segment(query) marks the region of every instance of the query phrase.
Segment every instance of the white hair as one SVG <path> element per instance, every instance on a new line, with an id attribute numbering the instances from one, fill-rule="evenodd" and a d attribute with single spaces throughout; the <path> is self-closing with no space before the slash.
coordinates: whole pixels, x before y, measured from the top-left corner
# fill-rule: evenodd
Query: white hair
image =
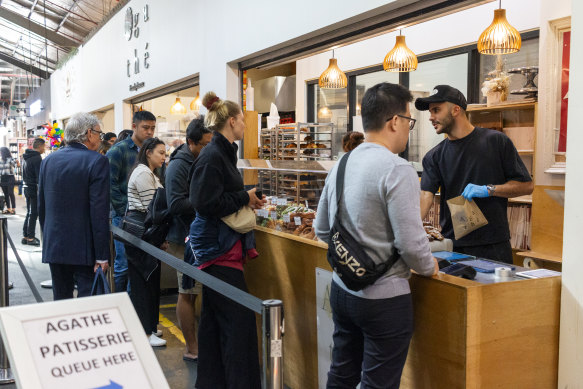
<path id="1" fill-rule="evenodd" d="M 94 128 L 95 126 L 100 124 L 99 120 L 95 115 L 88 113 L 80 112 L 73 115 L 69 120 L 65 128 L 64 133 L 64 139 L 67 144 L 74 142 L 83 143 L 87 141 L 87 131 Z"/>

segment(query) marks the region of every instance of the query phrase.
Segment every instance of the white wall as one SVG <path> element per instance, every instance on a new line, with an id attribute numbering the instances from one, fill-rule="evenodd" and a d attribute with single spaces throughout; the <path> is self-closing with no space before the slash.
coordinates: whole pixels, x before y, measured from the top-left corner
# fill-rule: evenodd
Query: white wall
<path id="1" fill-rule="evenodd" d="M 580 226 L 583 221 L 583 203 L 580 198 L 583 190 L 583 155 L 580 151 L 583 146 L 583 133 L 580 129 L 580 124 L 583 119 L 581 109 L 570 109 L 568 115 L 568 126 L 570 130 L 567 134 L 567 153 L 568 157 L 565 196 L 565 211 L 563 242 L 563 264 L 560 331 L 559 377 L 558 388 L 564 389 L 571 388 L 581 388 L 583 384 L 583 316 L 583 261 L 581 257 L 581 235 Z M 583 51 L 579 48 L 583 47 L 583 1 L 572 1 L 572 22 L 571 45 L 569 103 L 570 107 L 583 107 Z"/>
<path id="2" fill-rule="evenodd" d="M 244 56 L 389 3 L 382 0 L 369 0 L 334 2 L 316 2 L 308 0 L 298 0 L 284 7 L 278 2 L 266 0 L 256 0 L 251 3 L 225 0 L 211 1 L 175 0 L 168 2 L 149 0 L 133 0 L 119 12 L 92 38 L 66 66 L 52 75 L 51 81 L 54 88 L 52 92 L 53 112 L 57 118 L 67 117 L 78 111 L 90 111 L 111 104 L 115 104 L 116 132 L 124 128 L 124 117 L 128 113 L 123 101 L 136 95 L 186 77 L 199 73 L 202 91 L 214 90 L 218 95 L 238 100 L 238 77 L 231 71 L 227 71 L 226 64 Z M 142 15 L 145 3 L 149 5 L 150 20 L 145 24 L 142 18 L 138 25 L 140 29 L 139 37 L 128 42 L 123 35 L 125 13 L 128 6 Z M 126 76 L 126 60 L 132 58 L 134 49 L 138 49 L 139 56 L 143 55 L 145 42 L 149 43 L 150 68 L 146 70 L 142 67 L 139 75 Z M 73 80 L 73 92 L 70 98 L 66 98 L 64 92 L 68 73 Z M 129 92 L 129 85 L 137 81 L 145 81 L 145 87 L 137 92 Z"/>

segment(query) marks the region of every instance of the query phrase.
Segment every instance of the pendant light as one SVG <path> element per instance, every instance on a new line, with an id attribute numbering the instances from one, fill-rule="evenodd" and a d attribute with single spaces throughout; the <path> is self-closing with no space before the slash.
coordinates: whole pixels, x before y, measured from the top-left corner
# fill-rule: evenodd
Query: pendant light
<path id="1" fill-rule="evenodd" d="M 182 115 L 186 114 L 186 107 L 182 104 L 178 94 L 175 102 L 171 107 L 169 112 L 173 115 Z"/>
<path id="2" fill-rule="evenodd" d="M 347 87 L 347 78 L 345 74 L 337 65 L 337 61 L 334 57 L 334 51 L 332 51 L 333 55 L 329 62 L 329 67 L 323 72 L 319 78 L 318 84 L 320 88 L 327 89 L 342 89 Z"/>
<path id="3" fill-rule="evenodd" d="M 196 97 L 190 104 L 190 109 L 193 111 L 199 111 L 202 104 L 201 101 L 199 92 L 198 91 Z"/>
<path id="4" fill-rule="evenodd" d="M 405 36 L 401 35 L 401 31 L 399 31 L 399 35 L 397 36 L 395 45 L 386 55 L 383 62 L 383 70 L 390 72 L 407 72 L 416 71 L 418 63 L 417 57 L 414 52 L 407 47 L 405 41 Z"/>
<path id="5" fill-rule="evenodd" d="M 494 10 L 494 19 L 490 26 L 483 31 L 478 40 L 477 45 L 478 51 L 482 54 L 493 55 L 514 53 L 519 51 L 521 47 L 521 37 L 518 31 L 506 20 L 506 10 L 501 8 L 501 0 L 499 1 L 499 9 Z"/>

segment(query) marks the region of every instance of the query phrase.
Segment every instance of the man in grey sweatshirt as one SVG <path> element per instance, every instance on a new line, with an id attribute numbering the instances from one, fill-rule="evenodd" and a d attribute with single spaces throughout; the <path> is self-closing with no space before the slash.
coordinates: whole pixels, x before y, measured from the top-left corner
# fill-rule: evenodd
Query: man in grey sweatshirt
<path id="1" fill-rule="evenodd" d="M 408 139 L 415 122 L 410 116 L 411 93 L 400 85 L 381 83 L 370 88 L 364 95 L 361 109 L 366 141 L 351 152 L 346 168 L 343 198 L 340 211 L 343 225 L 376 263 L 384 262 L 397 250 L 401 257 L 386 273 L 374 283 L 357 292 L 348 289 L 338 275 L 334 272 L 330 298 L 335 328 L 333 337 L 334 345 L 327 388 L 355 388 L 361 381 L 361 389 L 381 387 L 398 389 L 413 330 L 413 309 L 408 280 L 411 269 L 424 276 L 437 274 L 438 266 L 430 251 L 428 240 L 421 221 L 419 201 L 420 189 L 418 177 L 413 167 L 397 154 L 405 150 Z M 338 163 L 329 173 L 319 204 L 315 224 L 316 236 L 329 243 L 329 233 L 337 211 L 336 176 Z"/>

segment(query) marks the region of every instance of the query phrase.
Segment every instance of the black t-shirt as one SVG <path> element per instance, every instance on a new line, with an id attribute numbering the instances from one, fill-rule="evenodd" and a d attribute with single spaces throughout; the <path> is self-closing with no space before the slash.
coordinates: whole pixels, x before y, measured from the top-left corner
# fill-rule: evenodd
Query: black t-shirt
<path id="1" fill-rule="evenodd" d="M 436 193 L 441 187 L 440 206 L 440 223 L 442 227 L 442 233 L 445 237 L 453 240 L 455 246 L 470 246 L 491 244 L 510 240 L 507 212 L 508 199 L 499 197 L 475 198 L 474 200 L 488 221 L 487 225 L 476 230 L 459 240 L 455 241 L 450 212 L 446 202 L 447 200 L 461 195 L 467 184 L 472 183 L 476 185 L 501 185 L 511 180 L 523 182 L 531 181 L 531 177 L 511 140 L 501 132 L 484 128 L 476 127 L 471 133 L 462 139 L 454 140 L 445 139 L 427 153 L 423 160 L 423 172 L 421 180 L 421 190 Z"/>

